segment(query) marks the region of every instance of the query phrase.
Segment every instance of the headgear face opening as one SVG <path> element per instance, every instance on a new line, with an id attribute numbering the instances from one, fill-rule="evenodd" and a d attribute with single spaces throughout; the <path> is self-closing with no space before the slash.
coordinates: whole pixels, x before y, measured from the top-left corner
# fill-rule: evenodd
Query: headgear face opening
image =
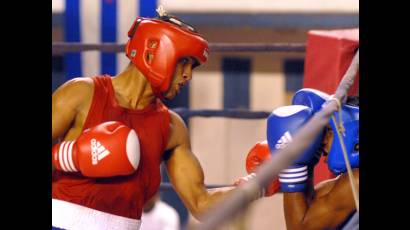
<path id="1" fill-rule="evenodd" d="M 347 105 L 342 105 L 342 115 L 343 125 L 345 129 L 344 135 L 342 136 L 346 149 L 349 161 L 352 168 L 359 168 L 359 107 Z M 334 135 L 332 145 L 328 155 L 328 159 L 327 160 L 329 169 L 335 174 L 338 175 L 347 171 L 347 167 L 344 158 L 342 150 L 341 144 L 337 135 L 337 125 L 330 119 L 330 125 L 332 129 Z M 335 114 L 337 121 L 339 121 L 339 114 L 337 111 Z"/>
<path id="2" fill-rule="evenodd" d="M 154 19 L 139 17 L 135 20 L 128 33 L 129 40 L 125 47 L 126 55 L 136 67 L 140 70 L 150 83 L 154 93 L 158 96 L 167 91 L 170 86 L 178 61 L 185 57 L 192 57 L 195 61 L 193 68 L 207 61 L 209 51 L 208 42 L 190 26 L 173 17 L 163 16 L 158 19 Z"/>

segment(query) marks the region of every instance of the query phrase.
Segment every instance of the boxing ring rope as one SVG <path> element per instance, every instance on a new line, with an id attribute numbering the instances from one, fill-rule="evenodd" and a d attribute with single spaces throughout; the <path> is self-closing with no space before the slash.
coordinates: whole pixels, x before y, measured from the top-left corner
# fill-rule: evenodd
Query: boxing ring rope
<path id="1" fill-rule="evenodd" d="M 197 117 L 223 117 L 227 118 L 248 119 L 265 119 L 272 113 L 265 111 L 251 111 L 240 109 L 213 110 L 207 109 L 208 110 L 180 108 L 173 108 L 172 110 L 184 118 Z M 160 190 L 164 191 L 168 191 L 173 190 L 172 184 L 164 182 L 160 183 Z M 208 184 L 210 185 L 206 185 L 206 188 L 210 189 L 212 188 L 229 187 L 234 185 L 222 184 L 218 185 L 212 184 Z"/>
<path id="2" fill-rule="evenodd" d="M 271 113 L 272 112 L 262 111 L 252 111 L 240 109 L 235 109 L 213 110 L 207 110 L 179 108 L 173 108 L 172 110 L 184 118 L 195 117 L 224 117 L 228 118 L 249 119 L 264 119 L 268 117 Z"/>
<path id="3" fill-rule="evenodd" d="M 203 215 L 203 223 L 196 229 L 203 230 L 214 229 L 221 224 L 232 217 L 247 206 L 252 201 L 253 201 L 262 188 L 266 187 L 276 178 L 280 171 L 286 168 L 294 162 L 304 150 L 308 148 L 315 138 L 323 129 L 328 123 L 332 115 L 339 110 L 340 104 L 347 96 L 347 91 L 353 83 L 359 67 L 359 50 L 358 50 L 337 89 L 333 99 L 328 101 L 321 110 L 316 113 L 296 134 L 291 144 L 288 145 L 287 148 L 277 150 L 276 153 L 271 155 L 271 158 L 259 167 L 254 178 L 240 187 L 224 200 Z M 352 187 L 353 192 L 355 194 L 354 187 Z"/>
<path id="4" fill-rule="evenodd" d="M 162 182 L 160 185 L 160 190 L 165 191 L 174 190 L 173 185 L 171 183 L 167 182 Z M 225 187 L 231 187 L 234 185 L 222 184 L 210 184 L 205 186 L 207 187 L 205 188 L 209 189 Z"/>
<path id="5" fill-rule="evenodd" d="M 304 53 L 306 48 L 305 43 L 210 43 L 209 45 L 211 52 L 295 52 Z M 124 52 L 125 48 L 125 44 L 111 43 L 79 43 L 69 42 L 71 43 L 63 42 L 53 42 L 52 45 L 52 55 L 58 55 L 66 53 L 74 52 L 93 51 L 97 50 L 103 52 Z"/>

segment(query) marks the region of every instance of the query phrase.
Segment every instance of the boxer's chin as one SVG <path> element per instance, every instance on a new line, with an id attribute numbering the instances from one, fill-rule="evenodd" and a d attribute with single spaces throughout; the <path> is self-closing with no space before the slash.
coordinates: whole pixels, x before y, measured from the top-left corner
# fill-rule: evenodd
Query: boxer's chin
<path id="1" fill-rule="evenodd" d="M 175 88 L 170 88 L 170 90 L 168 90 L 165 94 L 164 92 L 163 97 L 167 100 L 172 100 L 177 94 L 177 90 L 176 92 Z"/>

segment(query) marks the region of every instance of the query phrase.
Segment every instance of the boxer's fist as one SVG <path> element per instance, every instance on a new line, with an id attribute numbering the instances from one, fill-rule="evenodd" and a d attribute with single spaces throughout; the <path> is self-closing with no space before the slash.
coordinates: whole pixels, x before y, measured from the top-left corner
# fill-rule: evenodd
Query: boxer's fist
<path id="1" fill-rule="evenodd" d="M 247 181 L 255 176 L 255 171 L 262 163 L 270 158 L 270 154 L 268 144 L 266 140 L 256 144 L 250 151 L 247 156 L 246 161 L 246 170 L 249 175 L 245 177 L 241 178 L 236 182 L 235 181 L 235 185 L 238 185 Z M 279 179 L 275 179 L 269 186 L 265 188 L 264 193 L 263 191 L 264 196 L 271 196 L 277 192 L 278 192 L 280 188 L 280 184 L 278 180 Z"/>
<path id="2" fill-rule="evenodd" d="M 325 101 L 329 99 L 330 95 L 324 92 L 314 89 L 308 88 L 305 88 L 298 90 L 294 95 L 292 99 L 292 105 L 304 105 L 312 109 L 312 112 L 315 113 L 320 110 Z"/>
<path id="3" fill-rule="evenodd" d="M 257 142 L 259 143 L 255 144 L 249 152 L 246 159 L 246 170 L 249 174 L 253 172 L 265 161 L 270 158 L 269 146 L 266 140 L 265 141 Z"/>
<path id="4" fill-rule="evenodd" d="M 106 122 L 86 130 L 79 136 L 77 140 L 71 141 L 65 141 L 53 146 L 52 151 L 53 159 L 53 163 L 57 170 L 68 172 L 80 172 L 87 177 L 111 177 L 132 174 L 138 168 L 140 157 L 140 146 L 138 137 L 135 131 L 121 123 L 116 121 Z"/>
<path id="5" fill-rule="evenodd" d="M 277 153 L 277 150 L 286 148 L 288 144 L 292 142 L 293 137 L 313 115 L 312 109 L 306 106 L 298 105 L 293 105 L 291 106 L 285 106 L 275 109 L 268 118 L 267 137 L 269 147 L 273 154 Z M 308 175 L 320 157 L 318 150 L 322 139 L 323 133 L 317 136 L 311 145 L 302 153 L 298 157 L 289 168 L 282 170 L 278 177 L 281 184 L 281 188 L 283 192 L 300 192 L 306 189 L 309 175 Z"/>

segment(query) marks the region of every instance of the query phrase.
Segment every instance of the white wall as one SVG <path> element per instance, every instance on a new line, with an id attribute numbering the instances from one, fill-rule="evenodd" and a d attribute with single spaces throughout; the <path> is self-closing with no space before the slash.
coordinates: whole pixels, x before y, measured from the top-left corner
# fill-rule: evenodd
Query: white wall
<path id="1" fill-rule="evenodd" d="M 52 0 L 52 12 L 55 13 L 60 13 L 64 12 L 65 6 L 65 0 Z"/>
<path id="2" fill-rule="evenodd" d="M 231 184 L 238 178 L 246 175 L 245 166 L 246 157 L 249 150 L 258 142 L 266 138 L 266 119 L 253 120 L 218 118 L 204 118 L 196 117 L 190 119 L 190 130 L 192 145 L 192 150 L 199 160 L 204 171 L 206 184 Z M 286 101 L 285 84 L 285 76 L 281 73 L 270 73 L 252 72 L 250 82 L 250 109 L 253 110 L 271 111 L 275 108 L 285 105 Z M 209 72 L 195 72 L 192 80 L 190 83 L 190 105 L 191 109 L 223 109 L 223 77 L 221 71 Z M 245 213 L 242 223 L 247 229 L 286 229 L 283 211 L 282 195 L 278 194 L 269 198 L 265 198 L 254 203 Z M 220 229 L 238 229 L 233 225 L 229 225 Z"/>

